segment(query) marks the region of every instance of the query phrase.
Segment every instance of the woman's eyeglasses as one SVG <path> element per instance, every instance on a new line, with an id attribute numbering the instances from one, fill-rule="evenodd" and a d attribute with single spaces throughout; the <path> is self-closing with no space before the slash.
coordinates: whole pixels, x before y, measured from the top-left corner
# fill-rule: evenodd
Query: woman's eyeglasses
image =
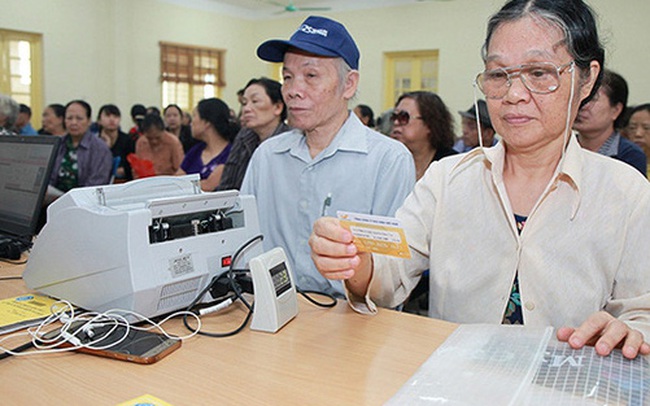
<path id="1" fill-rule="evenodd" d="M 481 91 L 485 94 L 486 98 L 493 99 L 499 99 L 504 97 L 507 93 L 515 77 L 519 76 L 526 89 L 533 93 L 542 94 L 548 94 L 557 90 L 560 85 L 560 75 L 568 68 L 573 68 L 574 60 L 564 65 L 558 66 L 550 62 L 543 62 L 519 65 L 511 67 L 493 69 L 483 71 L 477 75 L 475 82 Z"/>
<path id="2" fill-rule="evenodd" d="M 402 110 L 400 111 L 395 111 L 391 114 L 390 118 L 391 122 L 395 123 L 395 121 L 398 125 L 403 126 L 408 124 L 411 118 L 416 119 L 420 119 L 423 117 L 419 116 L 415 116 L 411 117 L 409 113 L 406 111 Z"/>

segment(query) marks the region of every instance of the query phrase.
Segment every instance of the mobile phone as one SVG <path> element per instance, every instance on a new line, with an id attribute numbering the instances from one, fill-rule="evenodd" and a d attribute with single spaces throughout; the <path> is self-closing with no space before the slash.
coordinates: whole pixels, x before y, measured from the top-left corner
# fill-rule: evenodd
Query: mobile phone
<path id="1" fill-rule="evenodd" d="M 83 327 L 85 323 L 77 323 L 67 329 L 67 333 L 72 334 L 83 344 L 93 342 L 94 347 L 111 347 L 104 349 L 96 349 L 81 347 L 77 351 L 94 355 L 143 364 L 151 364 L 156 362 L 178 349 L 183 342 L 179 339 L 169 338 L 162 334 L 130 328 L 127 337 L 113 346 L 109 345 L 117 342 L 124 337 L 127 327 L 122 325 L 116 326 L 112 324 L 92 327 L 92 334 L 87 331 L 76 332 L 77 329 Z M 60 333 L 58 329 L 53 332 L 46 334 L 45 338 L 53 338 Z M 73 346 L 68 341 L 65 346 Z"/>

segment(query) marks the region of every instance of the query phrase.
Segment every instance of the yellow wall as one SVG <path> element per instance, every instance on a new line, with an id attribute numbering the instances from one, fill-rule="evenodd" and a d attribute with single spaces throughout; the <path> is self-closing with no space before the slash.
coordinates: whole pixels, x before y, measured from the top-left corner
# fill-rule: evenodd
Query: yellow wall
<path id="1" fill-rule="evenodd" d="M 2 4 L 0 16 L 0 28 L 42 33 L 44 38 L 44 103 L 66 102 L 74 98 L 85 98 L 97 109 L 103 103 L 116 103 L 128 115 L 131 104 L 159 105 L 161 101 L 159 77 L 159 41 L 183 43 L 226 49 L 226 87 L 223 93 L 224 100 L 236 108 L 236 92 L 252 77 L 269 74 L 268 65 L 255 57 L 255 48 L 263 41 L 270 38 L 288 38 L 306 15 L 297 13 L 286 18 L 261 21 L 252 21 L 200 10 L 190 9 L 155 0 L 0 0 Z M 392 51 L 440 49 L 440 94 L 452 111 L 467 109 L 472 101 L 472 80 L 481 67 L 480 52 L 488 16 L 502 4 L 502 0 L 456 0 L 448 2 L 419 2 L 407 6 L 324 14 L 345 23 L 356 40 L 361 51 L 361 82 L 357 102 L 367 104 L 377 111 L 381 109 L 383 97 L 383 53 Z M 588 0 L 599 15 L 602 35 L 606 43 L 608 66 L 622 74 L 627 79 L 631 89 L 630 104 L 650 101 L 650 83 L 648 79 L 650 26 L 646 21 L 650 13 L 650 0 L 625 0 L 625 6 L 610 0 Z"/>
<path id="2" fill-rule="evenodd" d="M 85 98 L 89 100 L 98 100 L 98 95 L 108 95 L 114 84 L 114 66 L 111 58 L 104 58 L 103 53 L 112 49 L 113 36 L 107 34 L 109 28 L 108 21 L 104 16 L 109 10 L 109 3 L 104 1 L 92 2 L 81 0 L 67 0 L 63 2 L 25 0 L 21 1 L 2 1 L 0 17 L 0 27 L 43 34 L 44 103 L 59 102 L 66 102 L 74 98 Z M 36 116 L 41 112 L 34 112 Z"/>

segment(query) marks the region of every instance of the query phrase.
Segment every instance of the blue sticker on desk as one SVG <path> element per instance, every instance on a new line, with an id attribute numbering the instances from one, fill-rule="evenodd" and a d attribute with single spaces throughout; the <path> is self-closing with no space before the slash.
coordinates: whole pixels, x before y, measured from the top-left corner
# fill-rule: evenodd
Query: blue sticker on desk
<path id="1" fill-rule="evenodd" d="M 16 298 L 16 301 L 26 301 L 34 299 L 34 296 L 32 295 L 27 295 L 25 296 L 21 296 Z"/>

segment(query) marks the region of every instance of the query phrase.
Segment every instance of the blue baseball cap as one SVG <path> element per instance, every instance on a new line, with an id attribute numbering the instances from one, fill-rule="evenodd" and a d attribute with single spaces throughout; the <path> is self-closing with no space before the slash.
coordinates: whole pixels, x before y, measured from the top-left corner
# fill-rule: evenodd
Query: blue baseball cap
<path id="1" fill-rule="evenodd" d="M 357 70 L 360 56 L 359 51 L 352 37 L 343 25 L 333 20 L 318 16 L 309 16 L 288 40 L 269 40 L 261 44 L 257 49 L 257 54 L 260 59 L 271 62 L 283 62 L 285 52 L 291 47 L 317 55 L 329 57 L 341 57 L 352 69 Z"/>

